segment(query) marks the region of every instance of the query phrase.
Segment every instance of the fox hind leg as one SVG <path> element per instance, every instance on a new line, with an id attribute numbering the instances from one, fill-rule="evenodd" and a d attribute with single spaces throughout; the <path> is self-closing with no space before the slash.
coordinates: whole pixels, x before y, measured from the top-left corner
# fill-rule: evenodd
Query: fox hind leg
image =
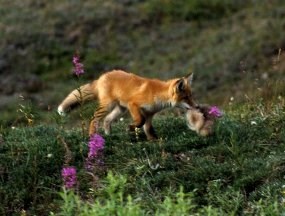
<path id="1" fill-rule="evenodd" d="M 112 111 L 105 117 L 104 122 L 104 128 L 105 134 L 109 135 L 111 132 L 111 123 L 119 117 L 125 113 L 126 109 L 124 107 L 117 105 L 116 105 Z"/>
<path id="2" fill-rule="evenodd" d="M 96 110 L 92 119 L 90 123 L 89 130 L 89 136 L 90 136 L 97 132 L 99 125 L 100 120 L 105 117 L 108 111 L 107 106 L 100 104 L 98 108 Z"/>

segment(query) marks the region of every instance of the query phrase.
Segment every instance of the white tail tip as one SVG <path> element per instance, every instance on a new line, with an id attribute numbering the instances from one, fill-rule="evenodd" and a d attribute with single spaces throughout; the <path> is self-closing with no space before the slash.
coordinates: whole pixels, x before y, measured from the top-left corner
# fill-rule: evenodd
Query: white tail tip
<path id="1" fill-rule="evenodd" d="M 62 116 L 65 116 L 66 112 L 65 114 L 63 107 L 62 109 L 62 106 L 59 106 L 57 110 L 58 114 Z"/>

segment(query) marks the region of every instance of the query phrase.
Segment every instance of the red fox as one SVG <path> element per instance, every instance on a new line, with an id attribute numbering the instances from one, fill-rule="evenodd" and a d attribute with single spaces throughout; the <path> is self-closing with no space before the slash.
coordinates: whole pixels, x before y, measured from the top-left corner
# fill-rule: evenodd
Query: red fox
<path id="1" fill-rule="evenodd" d="M 191 87 L 193 77 L 193 73 L 184 77 L 163 81 L 156 79 L 150 79 L 138 76 L 134 74 L 119 70 L 113 70 L 100 76 L 99 79 L 84 85 L 77 89 L 72 91 L 63 101 L 58 107 L 58 113 L 64 116 L 64 113 L 75 105 L 83 101 L 98 99 L 99 105 L 90 123 L 89 132 L 89 136 L 96 132 L 100 120 L 104 118 L 103 126 L 106 135 L 111 133 L 111 123 L 118 118 L 128 110 L 133 120 L 133 124 L 129 125 L 129 130 L 132 131 L 143 126 L 143 128 L 148 140 L 156 139 L 157 137 L 152 124 L 152 119 L 155 113 L 169 107 L 178 107 L 184 109 L 190 109 L 196 106 L 195 102 L 193 101 Z"/>

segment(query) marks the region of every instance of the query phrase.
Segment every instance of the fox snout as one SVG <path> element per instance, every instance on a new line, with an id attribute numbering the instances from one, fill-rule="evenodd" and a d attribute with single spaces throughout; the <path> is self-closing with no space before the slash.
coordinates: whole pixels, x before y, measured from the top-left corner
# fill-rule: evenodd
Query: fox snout
<path id="1" fill-rule="evenodd" d="M 195 101 L 191 100 L 190 105 L 191 108 L 189 109 L 195 108 L 193 109 L 197 109 L 199 106 Z"/>
<path id="2" fill-rule="evenodd" d="M 182 103 L 181 109 L 182 108 L 183 108 L 187 110 L 195 109 L 199 106 L 193 101 L 189 101 L 191 102 L 186 102 Z"/>

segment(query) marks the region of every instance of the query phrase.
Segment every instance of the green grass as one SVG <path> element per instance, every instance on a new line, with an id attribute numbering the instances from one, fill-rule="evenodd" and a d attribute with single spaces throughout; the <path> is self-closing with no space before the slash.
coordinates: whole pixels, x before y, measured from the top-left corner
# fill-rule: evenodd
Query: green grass
<path id="1" fill-rule="evenodd" d="M 186 127 L 184 118 L 171 115 L 158 115 L 154 123 L 160 138 L 158 141 L 147 141 L 142 137 L 130 136 L 125 130 L 128 123 L 128 118 L 115 123 L 112 135 L 104 137 L 106 141 L 102 167 L 98 167 L 92 174 L 86 172 L 84 165 L 87 155 L 87 137 L 82 135 L 81 129 L 64 129 L 70 118 L 65 122 L 51 126 L 43 125 L 28 127 L 18 127 L 12 130 L 2 129 L 2 141 L 0 155 L 1 163 L 0 194 L 1 200 L 0 210 L 2 214 L 19 213 L 24 210 L 30 214 L 46 214 L 50 213 L 66 215 L 68 211 L 81 215 L 96 214 L 99 207 L 102 216 L 116 212 L 134 212 L 138 215 L 154 214 L 161 215 L 169 215 L 167 208 L 176 209 L 173 213 L 178 215 L 179 208 L 185 214 L 214 214 L 218 215 L 241 214 L 250 215 L 263 214 L 280 215 L 284 210 L 284 182 L 285 170 L 284 166 L 285 136 L 284 106 L 281 106 L 283 102 L 279 101 L 266 108 L 262 102 L 232 107 L 225 111 L 225 116 L 216 123 L 214 135 L 208 138 L 200 137 Z M 75 192 L 63 191 L 60 173 L 63 165 L 71 165 L 77 167 L 79 184 Z M 67 146 L 71 153 L 67 161 Z M 187 207 L 184 211 L 181 206 Z"/>

